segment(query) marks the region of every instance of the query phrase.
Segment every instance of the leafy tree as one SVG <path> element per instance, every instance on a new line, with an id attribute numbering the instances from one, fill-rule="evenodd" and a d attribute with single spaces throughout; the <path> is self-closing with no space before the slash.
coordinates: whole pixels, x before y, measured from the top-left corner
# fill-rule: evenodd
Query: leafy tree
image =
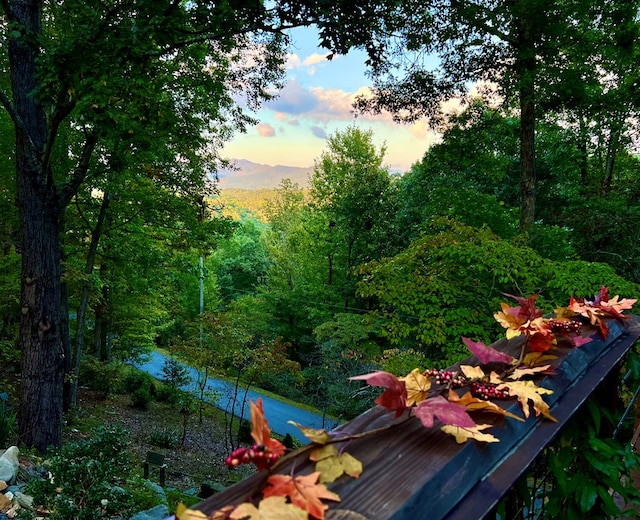
<path id="1" fill-rule="evenodd" d="M 404 251 L 393 257 L 372 262 L 362 269 L 363 277 L 358 287 L 362 296 L 374 298 L 377 303 L 376 317 L 383 320 L 382 332 L 394 346 L 416 348 L 435 363 L 447 366 L 459 360 L 466 352 L 459 337 L 464 336 L 488 343 L 501 333 L 492 316 L 505 298 L 503 294 L 530 295 L 540 291 L 536 306 L 550 312 L 555 301 L 568 301 L 570 296 L 590 297 L 598 292 L 601 285 L 608 285 L 613 294 L 637 294 L 640 287 L 621 278 L 608 265 L 581 261 L 555 262 L 543 258 L 517 240 L 502 240 L 488 229 L 478 229 L 442 219 L 434 219 L 431 230 L 421 238 L 415 241 Z"/>
<path id="2" fill-rule="evenodd" d="M 360 98 L 360 108 L 377 111 L 389 109 L 400 119 L 411 119 L 423 114 L 432 115 L 439 110 L 439 102 L 466 92 L 470 82 L 486 81 L 499 84 L 509 100 L 515 95 L 520 118 L 519 137 L 521 231 L 528 231 L 535 221 L 535 190 L 536 186 L 535 143 L 536 110 L 540 79 L 549 66 L 569 70 L 576 62 L 583 63 L 582 56 L 574 61 L 577 56 L 562 52 L 591 31 L 596 31 L 602 20 L 614 12 L 618 25 L 608 24 L 609 31 L 625 30 L 636 21 L 636 9 L 616 9 L 617 1 L 592 2 L 572 1 L 560 3 L 547 0 L 530 0 L 477 2 L 446 0 L 426 3 L 414 1 L 385 4 L 376 18 L 368 19 L 369 31 L 352 35 L 351 43 L 367 49 L 372 73 L 376 81 L 374 96 Z M 583 48 L 594 54 L 603 41 L 599 37 Z"/>
<path id="3" fill-rule="evenodd" d="M 328 139 L 327 149 L 316 163 L 311 181 L 310 198 L 311 207 L 319 216 L 319 220 L 325 229 L 319 228 L 318 253 L 323 255 L 327 263 L 325 279 L 327 285 L 338 285 L 346 309 L 352 303 L 354 294 L 353 281 L 354 268 L 358 265 L 383 255 L 390 241 L 388 232 L 391 223 L 387 217 L 391 210 L 390 200 L 391 182 L 389 172 L 383 165 L 385 148 L 377 150 L 372 141 L 372 131 L 364 131 L 353 126 L 342 132 L 337 132 Z"/>
<path id="4" fill-rule="evenodd" d="M 153 135 L 154 126 L 173 127 L 173 139 L 184 139 L 179 130 L 181 120 L 200 131 L 191 144 L 194 150 L 203 151 L 208 140 L 215 151 L 234 129 L 241 128 L 250 120 L 234 101 L 234 95 L 244 94 L 250 109 L 269 96 L 267 87 L 279 83 L 283 69 L 285 41 L 282 29 L 317 22 L 322 29 L 323 43 L 340 51 L 342 47 L 340 13 L 352 24 L 352 4 L 336 6 L 308 0 L 267 4 L 226 1 L 214 4 L 170 1 L 114 2 L 83 2 L 74 0 L 60 4 L 35 0 L 2 0 L 2 55 L 8 57 L 11 85 L 0 85 L 0 101 L 10 117 L 16 134 L 16 193 L 20 212 L 22 255 L 22 303 L 21 342 L 23 379 L 19 423 L 21 441 L 42 451 L 61 442 L 63 380 L 69 355 L 66 328 L 67 313 L 61 278 L 63 213 L 81 186 L 98 181 L 90 173 L 90 167 L 100 156 L 104 138 L 117 136 L 127 146 L 133 145 L 132 135 Z M 60 139 L 66 129 L 74 134 L 66 147 Z"/>

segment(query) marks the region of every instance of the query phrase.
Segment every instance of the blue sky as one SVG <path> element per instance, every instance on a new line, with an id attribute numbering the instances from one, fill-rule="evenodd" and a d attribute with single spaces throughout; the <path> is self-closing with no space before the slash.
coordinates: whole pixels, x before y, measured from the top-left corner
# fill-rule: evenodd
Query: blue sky
<path id="1" fill-rule="evenodd" d="M 332 61 L 325 60 L 326 53 L 317 47 L 318 37 L 314 29 L 297 29 L 292 34 L 292 43 L 287 64 L 287 83 L 278 98 L 264 105 L 256 115 L 260 123 L 244 134 L 238 136 L 225 146 L 224 155 L 229 158 L 244 159 L 263 164 L 307 167 L 312 165 L 326 147 L 326 137 L 355 123 L 360 128 L 373 130 L 374 142 L 378 147 L 387 144 L 386 163 L 392 170 L 405 171 L 423 156 L 428 147 L 436 138 L 434 133 L 429 131 L 425 119 L 410 125 L 393 123 L 389 114 L 374 116 L 367 114 L 354 115 L 351 106 L 355 95 L 366 91 L 371 82 L 365 75 L 364 52 L 354 51 L 345 56 L 335 56 Z"/>

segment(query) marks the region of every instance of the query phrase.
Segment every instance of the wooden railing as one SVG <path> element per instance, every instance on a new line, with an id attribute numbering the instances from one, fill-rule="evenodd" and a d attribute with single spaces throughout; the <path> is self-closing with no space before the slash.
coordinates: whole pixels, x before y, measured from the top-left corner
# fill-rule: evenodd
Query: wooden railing
<path id="1" fill-rule="evenodd" d="M 592 341 L 578 348 L 560 347 L 553 352 L 558 356 L 551 362 L 557 372 L 536 383 L 554 392 L 544 396 L 557 422 L 535 417 L 523 422 L 489 416 L 481 422 L 492 423 L 491 433 L 501 440 L 497 443 L 485 444 L 474 442 L 459 444 L 437 429 L 426 430 L 417 419 L 398 419 L 381 407 L 376 406 L 338 429 L 350 434 L 381 429 L 378 434 L 348 441 L 347 452 L 363 462 L 364 472 L 358 479 L 343 477 L 328 486 L 341 497 L 340 503 L 331 503 L 326 518 L 332 520 L 392 519 L 397 520 L 428 518 L 432 520 L 481 519 L 487 516 L 578 409 L 585 400 L 612 375 L 616 375 L 627 352 L 640 338 L 639 317 L 633 316 L 627 322 L 610 321 L 608 338 L 604 340 L 592 329 Z M 263 470 L 193 507 L 208 515 L 226 505 L 248 501 L 263 485 L 268 475 Z M 279 466 L 278 473 L 306 474 L 314 470 L 305 453 L 289 458 L 285 464 Z M 520 338 L 508 341 L 502 340 L 494 344 L 494 348 L 518 356 L 522 343 Z M 512 400 L 496 402 L 513 413 L 520 414 L 520 406 Z M 464 362 L 472 365 L 476 358 L 470 358 Z"/>

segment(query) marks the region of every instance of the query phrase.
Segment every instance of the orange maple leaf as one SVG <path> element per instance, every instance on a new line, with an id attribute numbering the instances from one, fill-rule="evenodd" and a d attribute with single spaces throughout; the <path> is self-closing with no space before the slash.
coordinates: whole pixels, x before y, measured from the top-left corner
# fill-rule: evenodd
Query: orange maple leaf
<path id="1" fill-rule="evenodd" d="M 251 435 L 256 444 L 264 446 L 266 450 L 281 456 L 285 453 L 285 446 L 280 442 L 270 436 L 271 431 L 267 421 L 264 416 L 262 403 L 262 399 L 258 398 L 256 402 L 250 401 L 250 410 L 252 426 L 253 426 Z"/>
<path id="2" fill-rule="evenodd" d="M 284 496 L 289 497 L 291 503 L 297 506 L 318 520 L 324 520 L 325 512 L 329 507 L 321 501 L 322 499 L 340 501 L 340 497 L 336 494 L 330 491 L 323 485 L 317 482 L 321 472 L 315 472 L 308 475 L 295 477 L 288 475 L 283 475 L 277 474 L 270 476 L 267 482 L 267 486 L 263 492 L 264 498 L 279 496 Z"/>
<path id="3" fill-rule="evenodd" d="M 430 378 L 425 377 L 420 370 L 416 368 L 406 376 L 398 379 L 405 382 L 407 396 L 405 406 L 410 407 L 425 400 L 430 388 L 431 384 Z"/>

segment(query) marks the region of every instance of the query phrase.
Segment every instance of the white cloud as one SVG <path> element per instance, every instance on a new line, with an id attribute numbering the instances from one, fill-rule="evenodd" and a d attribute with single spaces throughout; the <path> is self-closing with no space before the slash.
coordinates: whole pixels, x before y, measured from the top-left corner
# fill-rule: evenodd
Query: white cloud
<path id="1" fill-rule="evenodd" d="M 274 137 L 276 134 L 276 132 L 272 125 L 271 125 L 267 123 L 261 123 L 257 125 L 256 124 L 256 128 L 258 132 L 258 134 L 262 137 Z"/>

